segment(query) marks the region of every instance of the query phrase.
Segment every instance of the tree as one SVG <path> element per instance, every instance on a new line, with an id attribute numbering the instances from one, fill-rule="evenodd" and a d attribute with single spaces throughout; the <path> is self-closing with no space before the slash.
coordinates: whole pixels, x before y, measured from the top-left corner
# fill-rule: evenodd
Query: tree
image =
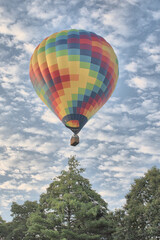
<path id="1" fill-rule="evenodd" d="M 135 180 L 135 181 L 126 197 L 126 204 L 123 211 L 117 212 L 116 211 L 115 216 L 117 223 L 116 232 L 114 235 L 114 240 L 122 240 L 120 239 L 127 240 L 153 240 L 160 239 L 160 170 L 154 167 L 146 173 L 144 177 Z"/>
<path id="2" fill-rule="evenodd" d="M 13 221 L 9 223 L 7 223 L 7 231 L 8 229 L 7 235 L 5 239 L 8 240 L 13 239 L 17 240 L 21 240 L 24 239 L 27 229 L 26 222 L 31 213 L 36 211 L 37 207 L 38 207 L 38 203 L 36 201 L 32 202 L 31 201 L 27 201 L 22 205 L 20 205 L 15 202 L 12 203 L 11 210 L 12 214 L 10 215 L 13 216 Z"/>
<path id="3" fill-rule="evenodd" d="M 1 216 L 0 217 L 0 238 L 1 240 L 5 239 L 5 238 L 7 235 L 7 223 L 3 220 Z"/>
<path id="4" fill-rule="evenodd" d="M 27 222 L 28 230 L 28 239 L 36 238 L 39 239 L 44 239 L 77 240 L 90 240 L 111 239 L 111 233 L 113 232 L 112 225 L 112 220 L 109 215 L 107 207 L 107 203 L 102 199 L 100 195 L 95 192 L 92 188 L 88 180 L 81 175 L 84 171 L 81 167 L 79 170 L 79 164 L 77 160 L 73 157 L 68 160 L 68 171 L 62 171 L 60 176 L 57 177 L 50 185 L 47 190 L 47 193 L 41 195 L 40 199 L 39 210 L 35 213 L 31 214 Z"/>

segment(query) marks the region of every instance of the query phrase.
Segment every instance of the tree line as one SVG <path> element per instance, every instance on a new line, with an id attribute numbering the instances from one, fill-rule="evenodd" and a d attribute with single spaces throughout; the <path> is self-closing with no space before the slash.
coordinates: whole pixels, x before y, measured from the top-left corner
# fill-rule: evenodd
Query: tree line
<path id="1" fill-rule="evenodd" d="M 79 167 L 79 162 L 73 157 L 71 157 L 68 162 L 68 171 L 61 171 L 61 175 L 54 179 L 47 189 L 47 192 L 41 195 L 38 203 L 35 201 L 27 201 L 20 205 L 15 202 L 12 203 L 11 210 L 11 214 L 13 218 L 12 222 L 5 222 L 0 216 L 0 239 L 3 240 L 85 240 L 155 240 L 160 239 L 160 170 L 155 167 L 151 169 L 142 177 L 134 181 L 129 192 L 126 196 L 126 203 L 122 209 L 116 210 L 113 212 L 108 210 L 107 204 L 98 193 L 93 190 L 89 180 L 85 178 L 81 175 L 85 170 Z"/>

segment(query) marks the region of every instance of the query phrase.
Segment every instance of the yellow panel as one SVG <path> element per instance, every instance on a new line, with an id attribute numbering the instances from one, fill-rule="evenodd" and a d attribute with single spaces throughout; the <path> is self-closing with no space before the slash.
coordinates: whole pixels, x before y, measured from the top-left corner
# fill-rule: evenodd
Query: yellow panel
<path id="1" fill-rule="evenodd" d="M 47 61 L 46 60 L 45 52 L 46 51 L 42 52 L 39 54 L 38 53 L 38 57 L 37 55 L 39 65 L 43 65 L 42 64 Z"/>
<path id="2" fill-rule="evenodd" d="M 32 64 L 33 66 L 36 62 L 37 64 L 37 48 L 36 48 L 32 57 Z"/>
<path id="3" fill-rule="evenodd" d="M 67 101 L 71 101 L 72 100 L 70 95 L 70 99 L 69 96 L 69 95 L 65 96 L 60 97 L 61 103 L 62 104 L 58 104 L 61 106 L 62 109 L 62 105 L 64 109 L 67 108 L 68 108 L 68 106 Z M 68 97 L 67 98 L 67 96 L 68 96 Z"/>
<path id="4" fill-rule="evenodd" d="M 65 100 L 70 101 L 72 100 L 71 92 L 71 89 L 70 88 L 66 88 L 65 90 L 64 88 L 65 95 L 63 101 L 67 101 Z"/>
<path id="5" fill-rule="evenodd" d="M 65 110 L 63 105 L 62 104 L 63 107 L 59 106 L 59 112 L 62 117 L 63 118 L 66 114 Z"/>
<path id="6" fill-rule="evenodd" d="M 39 45 L 38 50 L 46 45 L 46 40 L 48 39 L 44 39 Z"/>
<path id="7" fill-rule="evenodd" d="M 53 65 L 57 64 L 56 52 L 52 52 L 54 53 L 47 54 L 46 56 L 48 67 L 52 66 Z"/>
<path id="8" fill-rule="evenodd" d="M 90 69 L 88 69 L 80 68 L 79 71 L 79 75 L 82 76 L 86 77 L 87 76 L 88 77 Z"/>
<path id="9" fill-rule="evenodd" d="M 96 78 L 88 76 L 88 83 L 95 84 L 96 80 Z"/>
<path id="10" fill-rule="evenodd" d="M 80 62 L 78 61 L 71 61 L 67 62 L 69 63 L 69 71 L 71 75 L 74 74 L 78 74 L 79 72 L 80 66 Z"/>
<path id="11" fill-rule="evenodd" d="M 58 57 L 57 60 L 58 65 L 59 69 L 63 69 L 68 67 L 68 56 L 60 56 L 62 57 Z"/>

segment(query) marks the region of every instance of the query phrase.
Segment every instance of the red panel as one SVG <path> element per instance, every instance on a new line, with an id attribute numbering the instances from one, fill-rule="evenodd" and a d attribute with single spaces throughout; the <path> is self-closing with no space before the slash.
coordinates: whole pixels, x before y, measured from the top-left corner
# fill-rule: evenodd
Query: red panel
<path id="1" fill-rule="evenodd" d="M 102 49 L 96 46 L 92 46 L 92 51 L 100 53 L 102 53 Z"/>
<path id="2" fill-rule="evenodd" d="M 67 43 L 79 43 L 80 41 L 80 39 L 74 38 L 69 38 L 67 41 Z"/>
<path id="3" fill-rule="evenodd" d="M 62 77 L 61 75 L 61 80 L 62 82 L 66 82 L 70 81 L 70 75 L 63 75 Z"/>
<path id="4" fill-rule="evenodd" d="M 87 44 L 91 45 L 92 41 L 91 43 L 91 40 L 87 39 L 80 39 L 80 44 Z"/>
<path id="5" fill-rule="evenodd" d="M 56 90 L 60 90 L 64 88 L 63 87 L 62 83 L 58 83 L 57 85 L 56 83 Z"/>

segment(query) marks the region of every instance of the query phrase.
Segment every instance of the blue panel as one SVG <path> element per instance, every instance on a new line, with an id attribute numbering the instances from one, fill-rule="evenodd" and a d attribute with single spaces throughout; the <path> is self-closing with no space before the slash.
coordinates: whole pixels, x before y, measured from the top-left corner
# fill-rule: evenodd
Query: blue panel
<path id="1" fill-rule="evenodd" d="M 93 89 L 94 92 L 97 93 L 98 93 L 99 89 L 99 87 L 95 85 Z"/>
<path id="2" fill-rule="evenodd" d="M 80 61 L 83 62 L 89 62 L 90 64 L 91 60 L 91 57 L 89 56 L 80 55 Z"/>
<path id="3" fill-rule="evenodd" d="M 81 107 L 82 103 L 83 102 L 78 100 L 77 105 L 77 107 Z"/>
<path id="4" fill-rule="evenodd" d="M 73 108 L 71 107 L 69 107 L 69 110 L 70 114 L 73 114 Z"/>
<path id="5" fill-rule="evenodd" d="M 98 72 L 100 67 L 99 65 L 96 65 L 92 63 L 90 65 L 90 69 L 95 71 Z"/>
<path id="6" fill-rule="evenodd" d="M 98 65 L 100 65 L 101 61 L 100 59 L 92 57 L 91 59 L 91 63 Z"/>
<path id="7" fill-rule="evenodd" d="M 73 107 L 73 113 L 76 114 L 77 112 L 77 107 Z M 75 115 L 75 117 L 76 117 L 76 116 Z"/>
<path id="8" fill-rule="evenodd" d="M 105 76 L 106 76 L 107 70 L 108 69 L 105 69 L 101 67 L 100 66 L 99 73 L 100 73 Z"/>
<path id="9" fill-rule="evenodd" d="M 104 94 L 103 93 L 102 89 L 99 89 L 98 94 L 100 97 Z"/>
<path id="10" fill-rule="evenodd" d="M 109 83 L 109 81 L 106 77 L 103 82 L 107 87 Z"/>
<path id="11" fill-rule="evenodd" d="M 72 101 L 72 105 L 73 107 L 77 107 L 77 101 Z"/>
<path id="12" fill-rule="evenodd" d="M 85 91 L 85 95 L 88 96 L 90 96 L 91 92 L 91 90 L 87 89 Z"/>
<path id="13" fill-rule="evenodd" d="M 78 49 L 68 49 L 68 55 L 80 55 L 80 50 Z"/>
<path id="14" fill-rule="evenodd" d="M 49 49 L 47 48 L 55 47 L 55 42 L 52 42 L 45 45 L 45 50 Z"/>
<path id="15" fill-rule="evenodd" d="M 86 102 L 88 102 L 89 98 L 88 96 L 84 96 L 84 97 L 83 101 Z"/>
<path id="16" fill-rule="evenodd" d="M 48 83 L 47 81 L 48 88 L 52 88 L 50 87 L 54 86 L 53 80 L 51 79 Z M 60 79 L 60 81 L 61 81 L 61 80 Z"/>
<path id="17" fill-rule="evenodd" d="M 109 89 L 107 87 L 105 91 L 105 94 L 106 98 L 109 92 Z"/>
<path id="18" fill-rule="evenodd" d="M 107 87 L 104 83 L 103 83 L 101 87 L 101 88 L 104 93 Z"/>
<path id="19" fill-rule="evenodd" d="M 98 73 L 97 78 L 98 80 L 103 81 L 105 77 L 105 76 L 100 73 Z"/>
<path id="20" fill-rule="evenodd" d="M 96 94 L 94 91 L 92 91 L 91 96 L 93 99 L 97 96 L 97 92 Z"/>
<path id="21" fill-rule="evenodd" d="M 84 49 L 80 49 L 80 55 L 91 56 L 91 51 L 89 50 Z"/>
<path id="22" fill-rule="evenodd" d="M 63 39 L 67 39 L 67 35 L 65 33 L 64 35 L 56 36 L 56 41 Z"/>
<path id="23" fill-rule="evenodd" d="M 77 49 L 75 48 L 80 49 L 80 44 L 78 43 L 68 43 L 68 49 L 74 49 L 72 48 Z"/>
<path id="24" fill-rule="evenodd" d="M 56 45 L 65 44 L 67 44 L 67 39 L 61 39 L 57 41 L 56 39 Z"/>
<path id="25" fill-rule="evenodd" d="M 68 34 L 68 38 L 79 38 L 79 31 L 68 31 L 67 36 Z"/>
<path id="26" fill-rule="evenodd" d="M 78 100 L 83 101 L 84 95 L 78 94 Z"/>
<path id="27" fill-rule="evenodd" d="M 67 51 L 67 44 L 62 44 L 64 45 L 56 45 L 56 52 L 61 50 L 65 50 L 66 49 Z"/>

